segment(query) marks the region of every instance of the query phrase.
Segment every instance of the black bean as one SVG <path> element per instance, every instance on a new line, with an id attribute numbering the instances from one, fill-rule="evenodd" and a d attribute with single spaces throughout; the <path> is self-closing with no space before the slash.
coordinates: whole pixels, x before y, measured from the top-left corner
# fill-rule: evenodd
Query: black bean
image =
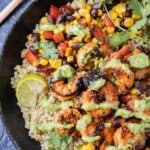
<path id="1" fill-rule="evenodd" d="M 50 19 L 50 23 L 52 24 L 56 24 L 56 19 Z"/>
<path id="2" fill-rule="evenodd" d="M 146 88 L 146 95 L 149 96 L 150 96 L 150 86 L 149 84 Z"/>
<path id="3" fill-rule="evenodd" d="M 136 47 L 142 52 L 147 53 L 145 54 L 150 54 L 150 48 L 146 47 L 142 46 L 144 45 L 140 45 Z"/>
<path id="4" fill-rule="evenodd" d="M 56 21 L 56 23 L 60 23 L 64 21 L 65 15 L 63 14 L 61 15 L 59 15 Z"/>
<path id="5" fill-rule="evenodd" d="M 98 13 L 98 10 L 96 9 L 92 9 L 91 12 L 90 12 L 92 17 L 96 17 Z"/>
<path id="6" fill-rule="evenodd" d="M 88 77 L 84 77 L 82 80 L 83 80 L 84 87 L 87 88 L 89 84 L 89 80 Z"/>
<path id="7" fill-rule="evenodd" d="M 99 9 L 100 8 L 100 4 L 98 3 L 93 4 L 93 7 L 91 8 L 95 9 Z"/>
<path id="8" fill-rule="evenodd" d="M 75 18 L 76 17 L 70 16 L 66 16 L 66 20 L 71 21 L 73 21 Z"/>
<path id="9" fill-rule="evenodd" d="M 69 40 L 73 37 L 75 36 L 70 34 L 65 34 L 65 38 L 68 40 Z"/>
<path id="10" fill-rule="evenodd" d="M 38 33 L 32 33 L 32 36 L 33 42 L 37 42 L 40 41 L 40 34 Z"/>
<path id="11" fill-rule="evenodd" d="M 65 58 L 64 60 L 63 58 L 62 63 L 64 65 L 68 64 L 68 63 Z"/>
<path id="12" fill-rule="evenodd" d="M 121 20 L 120 22 L 120 26 L 124 28 L 126 28 L 124 24 L 124 20 Z"/>
<path id="13" fill-rule="evenodd" d="M 76 43 L 78 42 L 72 44 L 72 48 L 75 50 L 77 50 L 81 47 L 80 43 Z"/>
<path id="14" fill-rule="evenodd" d="M 70 10 L 67 9 L 64 13 L 65 16 L 72 15 L 74 13 L 72 12 L 74 11 Z"/>
<path id="15" fill-rule="evenodd" d="M 132 15 L 132 11 L 130 10 L 129 10 L 123 13 L 124 18 L 125 17 L 130 17 Z"/>
<path id="16" fill-rule="evenodd" d="M 132 10 L 129 5 L 126 5 L 126 9 L 127 11 L 131 11 Z"/>

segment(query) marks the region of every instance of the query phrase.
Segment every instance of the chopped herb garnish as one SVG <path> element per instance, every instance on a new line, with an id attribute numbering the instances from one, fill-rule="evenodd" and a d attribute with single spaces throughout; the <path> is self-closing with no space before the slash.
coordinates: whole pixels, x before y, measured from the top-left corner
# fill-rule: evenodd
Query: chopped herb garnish
<path id="1" fill-rule="evenodd" d="M 57 133 L 55 131 L 51 131 L 53 132 L 50 132 L 48 141 L 52 146 L 53 147 L 48 149 L 51 150 L 66 150 L 68 146 L 72 141 L 72 137 L 68 135 L 65 135 L 61 136 Z"/>

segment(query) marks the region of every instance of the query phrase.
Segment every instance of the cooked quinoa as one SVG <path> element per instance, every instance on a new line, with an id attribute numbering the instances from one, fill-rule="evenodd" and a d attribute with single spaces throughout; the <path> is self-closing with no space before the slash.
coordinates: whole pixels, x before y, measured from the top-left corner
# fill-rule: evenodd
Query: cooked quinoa
<path id="1" fill-rule="evenodd" d="M 32 33 L 27 36 L 27 43 L 21 53 L 22 64 L 15 66 L 14 71 L 14 75 L 11 79 L 12 88 L 17 89 L 19 80 L 30 74 L 37 74 L 46 80 L 48 86 L 47 89 L 39 95 L 34 106 L 28 106 L 18 100 L 18 105 L 25 121 L 25 128 L 29 129 L 29 136 L 39 142 L 42 150 L 122 150 L 147 150 L 150 148 L 145 144 L 149 140 L 150 122 L 150 63 L 149 20 L 149 14 L 148 9 L 150 6 L 150 2 L 147 1 L 133 0 L 128 1 L 122 0 L 116 2 L 112 0 L 83 0 L 75 1 L 64 6 L 57 7 L 53 5 L 50 6 L 50 11 L 43 16 L 35 27 Z M 136 5 L 146 12 L 145 14 L 141 14 L 137 9 Z M 57 142 L 52 137 L 53 134 L 59 138 Z"/>

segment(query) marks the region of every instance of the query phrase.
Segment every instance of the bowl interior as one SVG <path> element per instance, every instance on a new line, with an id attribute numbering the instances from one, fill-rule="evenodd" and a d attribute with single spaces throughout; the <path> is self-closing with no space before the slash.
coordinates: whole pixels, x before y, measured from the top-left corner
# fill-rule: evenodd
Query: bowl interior
<path id="1" fill-rule="evenodd" d="M 54 0 L 56 1 L 50 0 L 39 0 L 31 7 L 27 9 L 18 21 L 14 27 L 12 31 L 8 37 L 4 47 L 1 53 L 2 53 L 2 57 L 0 59 L 0 90 L 0 98 L 3 116 L 6 127 L 10 134 L 12 140 L 14 140 L 21 149 L 26 150 L 32 149 L 33 150 L 39 150 L 40 146 L 38 142 L 36 142 L 29 137 L 28 134 L 28 130 L 24 128 L 24 121 L 22 117 L 22 115 L 16 101 L 15 92 L 11 87 L 10 83 L 10 79 L 13 75 L 13 69 L 15 65 L 20 64 L 21 64 L 20 53 L 23 48 L 25 48 L 26 36 L 30 33 L 31 33 L 35 26 L 35 25 L 45 13 L 46 12 L 48 12 L 50 4 L 54 4 L 55 5 L 60 6 L 66 3 L 68 1 L 66 0 Z"/>

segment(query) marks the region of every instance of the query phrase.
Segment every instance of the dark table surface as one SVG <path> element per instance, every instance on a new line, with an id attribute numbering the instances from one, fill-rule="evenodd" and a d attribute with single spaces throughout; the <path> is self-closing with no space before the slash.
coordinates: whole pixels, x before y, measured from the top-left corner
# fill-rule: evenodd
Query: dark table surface
<path id="1" fill-rule="evenodd" d="M 22 4 L 18 7 L 13 12 L 1 25 L 0 23 L 0 56 L 1 58 L 3 47 L 4 45 L 8 35 L 10 33 L 13 26 L 16 22 L 19 17 L 21 16 L 25 9 L 31 5 L 35 0 L 24 0 Z M 16 150 L 15 144 L 14 144 L 9 136 L 4 124 L 4 119 L 2 115 L 1 106 L 0 108 L 0 150 Z M 0 13 L 4 7 L 12 1 L 10 0 L 0 0 Z"/>

